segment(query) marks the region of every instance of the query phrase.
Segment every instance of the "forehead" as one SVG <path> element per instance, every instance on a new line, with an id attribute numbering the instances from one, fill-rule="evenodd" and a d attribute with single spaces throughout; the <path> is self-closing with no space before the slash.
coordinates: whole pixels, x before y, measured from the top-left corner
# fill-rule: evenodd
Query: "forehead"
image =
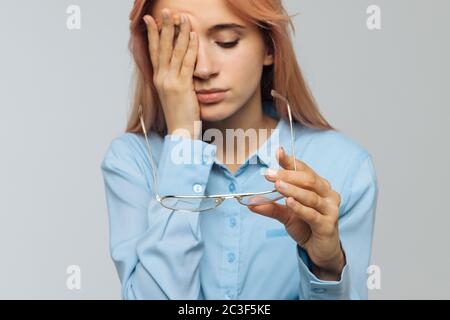
<path id="1" fill-rule="evenodd" d="M 192 24 L 202 27 L 208 27 L 222 23 L 236 23 L 241 25 L 248 26 L 248 24 L 227 7 L 225 0 L 182 0 L 184 1 L 176 0 L 157 0 L 152 10 L 152 15 L 160 21 L 162 20 L 161 9 L 166 8 L 171 10 L 172 14 L 179 13 L 187 14 Z"/>

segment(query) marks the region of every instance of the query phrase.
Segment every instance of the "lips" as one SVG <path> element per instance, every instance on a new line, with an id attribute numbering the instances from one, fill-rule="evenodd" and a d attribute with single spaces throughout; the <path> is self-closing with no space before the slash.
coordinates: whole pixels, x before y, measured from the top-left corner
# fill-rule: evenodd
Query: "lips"
<path id="1" fill-rule="evenodd" d="M 200 103 L 206 104 L 215 103 L 221 102 L 225 97 L 228 90 L 216 89 L 212 89 L 214 90 L 201 90 L 196 92 L 197 97 Z"/>

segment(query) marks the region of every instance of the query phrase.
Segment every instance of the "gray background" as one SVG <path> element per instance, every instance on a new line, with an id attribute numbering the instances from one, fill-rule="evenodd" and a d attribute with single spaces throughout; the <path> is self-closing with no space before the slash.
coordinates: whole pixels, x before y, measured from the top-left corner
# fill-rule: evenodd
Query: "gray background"
<path id="1" fill-rule="evenodd" d="M 0 253 L 0 298 L 43 299 L 120 299 L 120 284 L 109 255 L 107 214 L 100 164 L 109 142 L 124 130 L 129 103 L 132 62 L 127 50 L 129 13 L 133 1 L 0 0 L 0 38 L 1 42 L 0 77 Z M 449 56 L 450 0 L 376 0 L 313 0 L 285 1 L 289 13 L 301 12 L 294 20 L 296 29 L 295 43 L 299 61 L 324 114 L 331 123 L 368 149 L 374 158 L 380 186 L 372 262 L 381 268 L 381 289 L 369 292 L 372 299 L 450 298 L 449 211 L 448 203 L 450 154 L 447 139 L 450 135 L 448 90 L 450 67 Z M 371 4 L 380 5 L 382 12 L 382 31 L 369 31 L 366 27 L 366 8 Z M 66 268 L 74 263 L 82 269 L 82 289 L 71 291 L 66 288 Z M 66 28 L 66 8 L 72 4 L 81 6 L 82 30 L 71 31 Z"/>

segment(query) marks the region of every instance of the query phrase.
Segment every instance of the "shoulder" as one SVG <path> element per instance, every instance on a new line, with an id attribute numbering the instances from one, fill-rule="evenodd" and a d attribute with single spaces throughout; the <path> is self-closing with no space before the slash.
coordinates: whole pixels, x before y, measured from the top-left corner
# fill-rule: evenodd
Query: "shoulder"
<path id="1" fill-rule="evenodd" d="M 102 170 L 121 167 L 128 167 L 133 166 L 144 171 L 149 164 L 149 157 L 144 135 L 134 133 L 126 132 L 112 139 L 107 148 L 102 161 L 101 166 Z M 152 132 L 149 135 L 149 142 L 155 157 L 160 149 L 161 139 L 156 133 Z"/>
<path id="2" fill-rule="evenodd" d="M 350 196 L 352 186 L 355 180 L 364 180 L 364 184 L 377 188 L 377 180 L 372 155 L 363 145 L 351 138 L 343 132 L 334 130 L 323 130 L 297 125 L 296 149 L 297 158 L 303 161 L 315 171 L 320 176 L 330 181 L 334 189 L 346 198 Z"/>
<path id="3" fill-rule="evenodd" d="M 301 148 L 307 154 L 309 154 L 314 157 L 326 158 L 330 161 L 343 161 L 347 163 L 353 159 L 359 157 L 369 157 L 370 155 L 369 151 L 361 144 L 341 131 L 333 130 L 323 130 L 311 128 L 303 126 L 299 126 L 298 135 L 296 138 L 296 144 L 299 144 Z"/>

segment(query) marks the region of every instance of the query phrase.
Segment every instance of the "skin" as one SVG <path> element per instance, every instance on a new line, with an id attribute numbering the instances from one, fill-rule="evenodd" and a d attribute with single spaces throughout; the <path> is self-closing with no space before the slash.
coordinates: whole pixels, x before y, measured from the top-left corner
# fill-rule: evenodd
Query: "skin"
<path id="1" fill-rule="evenodd" d="M 262 36 L 257 27 L 246 23 L 226 7 L 224 0 L 209 0 L 206 6 L 204 0 L 179 1 L 175 0 L 161 0 L 156 2 L 151 14 L 144 17 L 149 33 L 149 49 L 153 61 L 170 61 L 173 48 L 180 53 L 175 60 L 177 71 L 184 60 L 189 62 L 180 74 L 188 80 L 192 79 L 192 87 L 187 86 L 178 92 L 215 88 L 229 89 L 225 100 L 215 105 L 205 105 L 192 103 L 183 109 L 164 110 L 170 134 L 174 128 L 189 127 L 189 123 L 201 119 L 203 129 L 214 128 L 222 131 L 225 140 L 225 129 L 274 129 L 278 122 L 263 113 L 262 107 L 260 81 L 264 65 L 273 65 L 273 57 L 266 48 Z M 293 171 L 293 159 L 280 150 L 277 154 L 278 161 L 283 169 L 276 172 L 268 172 L 265 178 L 274 183 L 277 190 L 286 197 L 286 205 L 275 203 L 248 207 L 253 212 L 276 219 L 284 224 L 289 234 L 300 246 L 306 250 L 313 264 L 312 272 L 321 280 L 338 280 L 346 261 L 339 239 L 338 220 L 340 197 L 338 193 L 332 189 L 330 183 L 318 175 L 303 162 L 297 160 L 297 171 Z M 234 23 L 244 26 L 244 30 L 238 32 L 232 29 L 208 32 L 209 27 L 223 23 Z M 245 158 L 255 151 L 247 144 L 244 150 L 234 150 L 235 160 L 240 152 L 245 152 Z M 219 160 L 227 158 L 225 149 L 218 145 L 217 156 Z M 233 48 L 224 48 L 221 44 L 236 41 L 240 42 Z M 229 168 L 233 173 L 239 168 L 240 164 L 228 164 Z M 189 41 L 189 31 L 194 31 L 197 36 L 195 40 Z M 156 66 L 160 69 L 168 68 L 168 63 Z M 170 19 L 163 19 L 163 11 L 168 13 Z M 183 103 L 192 97 L 183 96 Z M 257 148 L 261 146 L 264 141 L 258 141 Z M 192 133 L 191 137 L 200 137 Z M 185 22 L 181 23 L 182 15 Z M 177 43 L 181 43 L 177 50 Z"/>
<path id="2" fill-rule="evenodd" d="M 286 205 L 274 203 L 248 207 L 253 212 L 276 219 L 285 225 L 287 232 L 297 243 L 301 247 L 306 250 L 313 264 L 313 272 L 318 278 L 323 280 L 338 281 L 346 262 L 345 255 L 340 244 L 338 222 L 341 199 L 340 195 L 332 189 L 330 182 L 320 176 L 305 163 L 286 154 L 281 147 L 277 152 L 277 159 L 283 170 L 267 170 L 265 177 L 268 181 L 274 182 L 276 190 L 286 197 Z M 296 161 L 297 170 L 295 172 L 293 162 Z"/>
<path id="3" fill-rule="evenodd" d="M 201 89 L 218 88 L 229 89 L 225 100 L 215 105 L 204 105 L 200 103 L 200 116 L 204 130 L 212 128 L 220 130 L 224 139 L 223 143 L 227 146 L 225 130 L 239 128 L 246 130 L 250 128 L 265 129 L 269 130 L 276 127 L 278 121 L 262 113 L 262 107 L 260 81 L 264 67 L 273 64 L 273 56 L 268 52 L 259 29 L 255 26 L 244 21 L 227 8 L 223 0 L 209 0 L 206 6 L 204 0 L 179 1 L 175 0 L 159 0 L 155 4 L 151 13 L 160 28 L 163 26 L 162 9 L 169 9 L 174 18 L 174 22 L 178 24 L 181 13 L 187 17 L 192 31 L 195 31 L 198 36 L 198 50 L 196 64 L 193 75 L 194 89 Z M 208 33 L 208 28 L 221 23 L 234 23 L 244 26 L 244 30 L 231 29 Z M 242 151 L 235 148 L 232 152 L 234 163 L 226 163 L 232 172 L 236 172 L 240 165 L 237 161 L 237 154 Z M 217 158 L 224 163 L 227 158 L 226 149 L 218 145 L 217 152 Z M 233 48 L 223 48 L 220 43 L 231 43 L 237 40 L 240 42 Z M 255 151 L 248 143 L 245 149 L 245 158 Z M 257 145 L 262 145 L 265 141 L 261 139 Z"/>

